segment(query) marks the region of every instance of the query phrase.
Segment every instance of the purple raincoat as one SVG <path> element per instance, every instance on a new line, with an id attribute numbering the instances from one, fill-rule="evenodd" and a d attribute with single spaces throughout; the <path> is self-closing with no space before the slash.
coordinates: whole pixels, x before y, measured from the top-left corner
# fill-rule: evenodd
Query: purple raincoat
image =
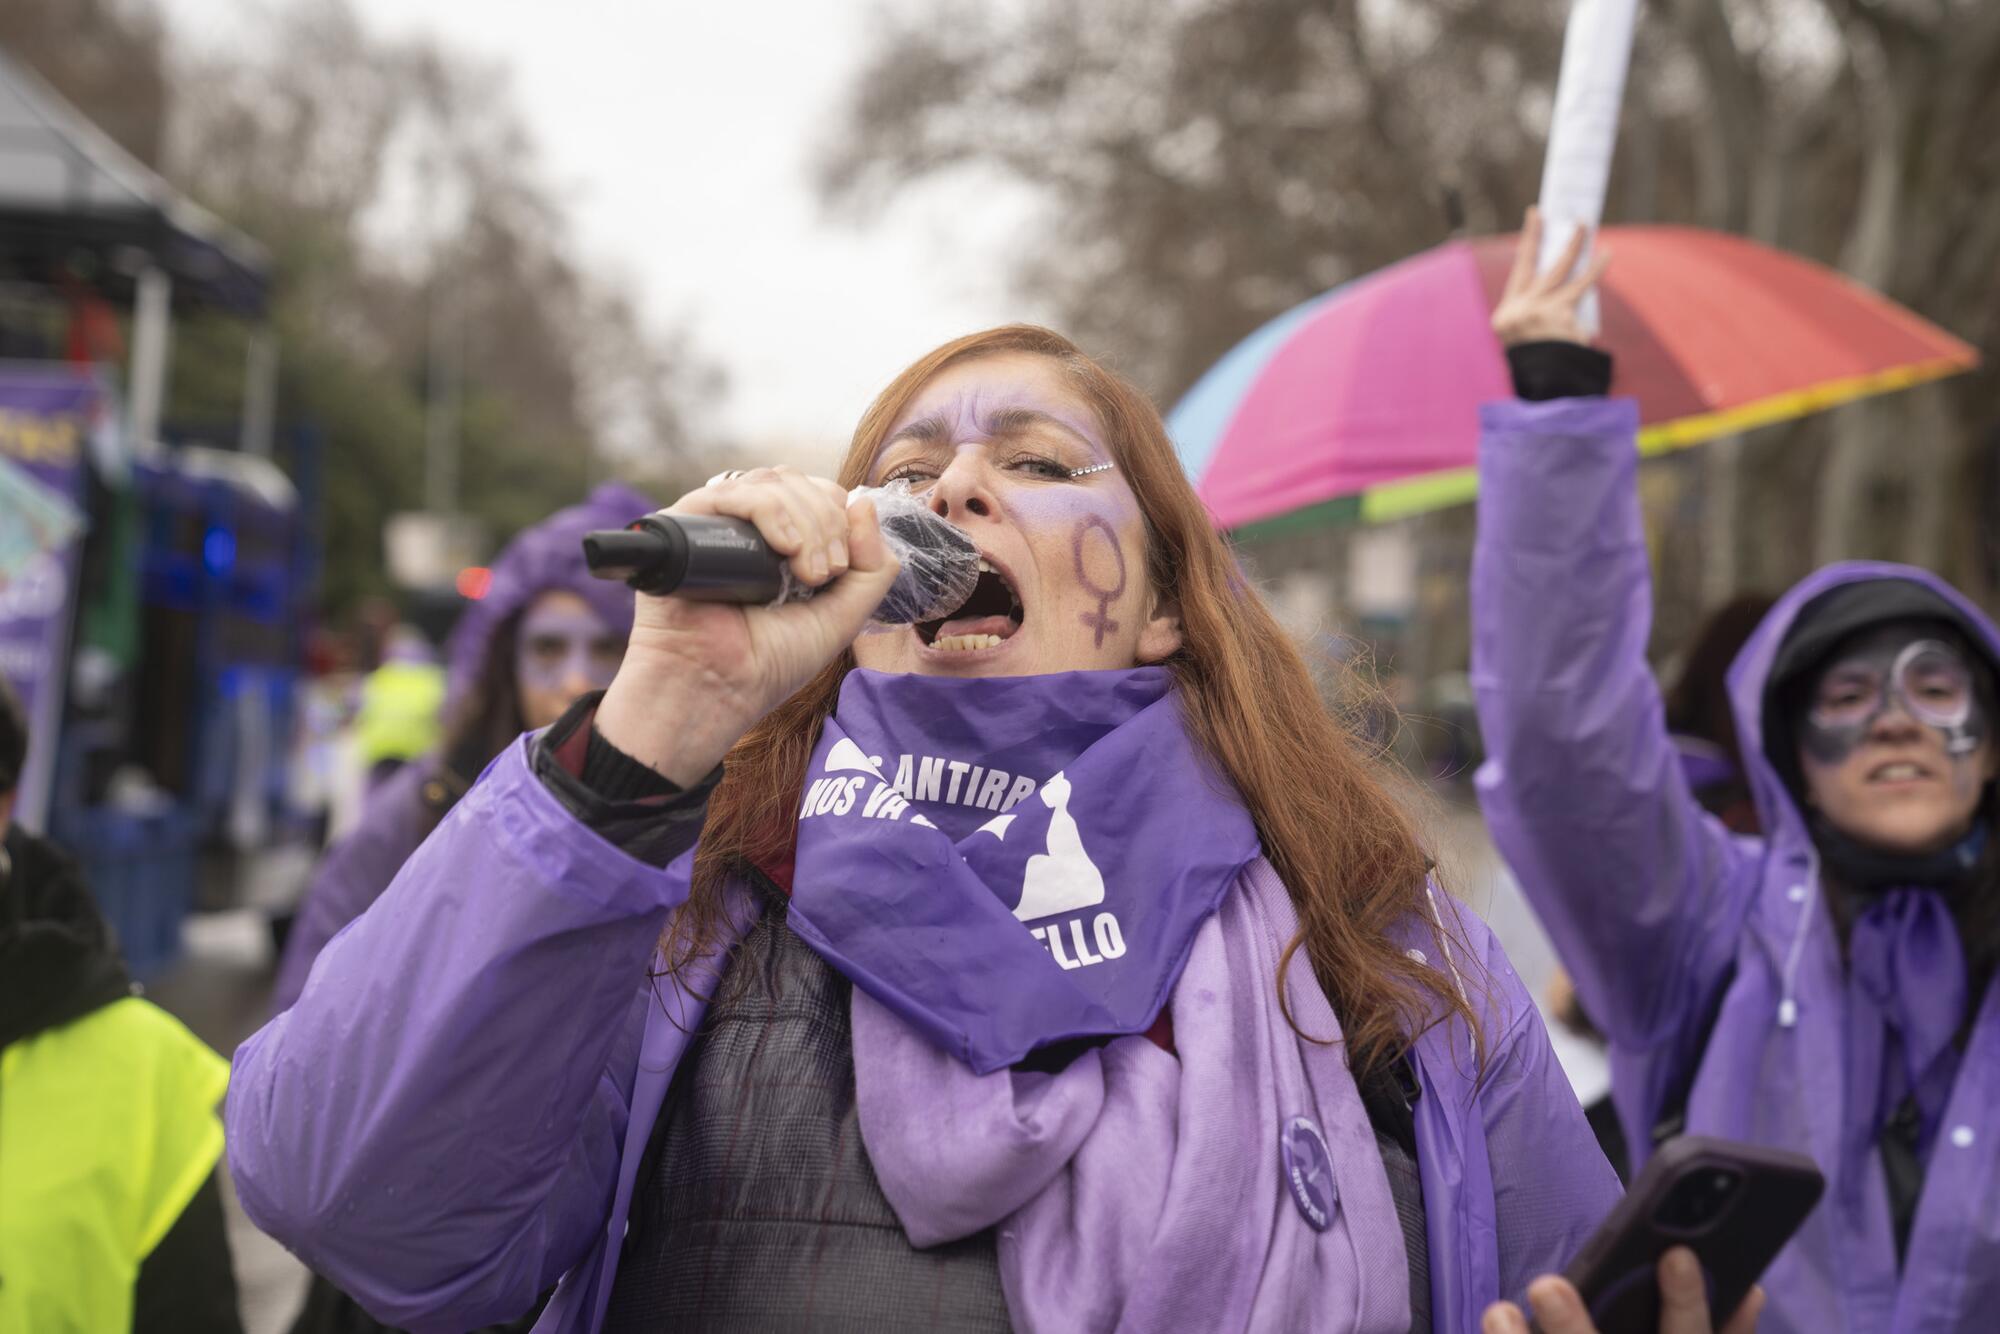
<path id="1" fill-rule="evenodd" d="M 599 486 L 585 501 L 557 512 L 514 537 L 495 562 L 487 595 L 464 610 L 448 644 L 447 718 L 475 686 L 495 630 L 544 592 L 559 590 L 581 595 L 610 626 L 626 631 L 632 622 L 633 595 L 621 585 L 590 577 L 582 559 L 581 538 L 589 530 L 620 527 L 656 507 L 646 498 L 625 486 L 609 483 Z M 273 992 L 272 1013 L 282 1012 L 296 1000 L 316 959 L 328 941 L 372 904 L 432 829 L 437 819 L 421 793 L 440 759 L 431 756 L 400 769 L 370 794 L 358 825 L 327 852 L 313 876 L 286 945 Z"/>
<path id="2" fill-rule="evenodd" d="M 231 1170 L 249 1217 L 385 1320 L 420 1331 L 462 1329 L 513 1318 L 561 1279 L 537 1329 L 575 1334 L 598 1329 L 611 1290 L 643 1150 L 712 983 L 645 977 L 667 914 L 686 894 L 688 853 L 664 870 L 634 860 L 579 823 L 533 773 L 529 737 L 503 754 L 404 867 L 382 900 L 327 946 L 299 1002 L 238 1047 L 227 1110 Z M 1475 1087 L 1469 1035 L 1458 1024 L 1431 1027 L 1414 1050 L 1422 1092 L 1415 1109 L 1436 1330 L 1471 1331 L 1484 1305 L 1565 1264 L 1617 1197 L 1617 1185 L 1552 1054 L 1535 1006 L 1483 923 L 1439 896 L 1434 910 L 1456 919 L 1450 939 L 1413 922 L 1403 943 L 1449 968 L 1485 1016 L 1491 1064 Z"/>
<path id="3" fill-rule="evenodd" d="M 1931 574 L 1902 566 L 1855 562 L 1818 570 L 1780 600 L 1737 658 L 1728 680 L 1764 837 L 1734 836 L 1695 802 L 1665 727 L 1660 697 L 1644 657 L 1651 611 L 1648 560 L 1635 484 L 1637 408 L 1627 399 L 1492 403 L 1483 410 L 1479 531 L 1473 570 L 1474 683 L 1490 758 L 1478 781 L 1492 835 L 1549 929 L 1586 1008 L 1611 1041 L 1614 1097 L 1628 1140 L 1643 1157 L 1651 1129 L 1692 1070 L 1686 1129 L 1809 1152 L 1830 1178 L 1822 1203 L 1762 1280 L 1771 1298 L 1760 1328 L 1774 1334 L 1871 1334 L 1994 1330 L 2000 1317 L 2000 987 L 1987 989 L 1931 1157 L 1900 1280 L 1886 1187 L 1875 1155 L 1864 1182 L 1841 1180 L 1846 994 L 1841 946 L 1821 895 L 1816 855 L 1801 814 L 1762 750 L 1762 691 L 1776 652 L 1802 605 L 1839 583 L 1888 577 L 1916 580 L 1958 605 L 1999 655 L 2000 634 L 1976 608 Z M 1717 1014 L 1705 1051 L 1694 1051 L 1709 1013 Z"/>

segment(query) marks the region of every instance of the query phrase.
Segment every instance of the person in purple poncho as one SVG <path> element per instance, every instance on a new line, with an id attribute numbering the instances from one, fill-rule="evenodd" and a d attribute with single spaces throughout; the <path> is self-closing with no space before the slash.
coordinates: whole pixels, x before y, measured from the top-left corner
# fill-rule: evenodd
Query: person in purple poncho
<path id="1" fill-rule="evenodd" d="M 1970 600 L 1925 570 L 1865 561 L 1824 567 L 1781 597 L 1740 652 L 1727 678 L 1760 835 L 1739 836 L 1701 808 L 1670 738 L 1644 657 L 1650 609 L 1647 555 L 1635 483 L 1636 405 L 1610 396 L 1611 360 L 1587 346 L 1573 309 L 1587 282 L 1534 277 L 1535 221 L 1493 322 L 1508 348 L 1520 400 L 1485 408 L 1474 577 L 1475 686 L 1490 759 L 1478 782 L 1493 837 L 1545 921 L 1584 1004 L 1611 1042 L 1614 1102 L 1637 1158 L 1678 1128 L 1809 1152 L 1829 1178 L 1824 1200 L 1766 1275 L 1765 1328 L 1814 1334 L 1991 1330 L 2000 1304 L 2000 988 L 2000 838 L 1995 838 L 2000 631 Z"/>
<path id="2" fill-rule="evenodd" d="M 494 560 L 486 591 L 463 612 L 447 646 L 446 739 L 437 752 L 395 772 L 371 795 L 357 828 L 334 844 L 318 867 L 286 944 L 272 998 L 273 1014 L 291 1007 L 325 943 L 378 899 L 396 873 L 495 756 L 524 731 L 547 727 L 583 694 L 607 686 L 622 658 L 632 619 L 631 596 L 590 576 L 581 556 L 580 538 L 591 530 L 620 526 L 652 505 L 636 492 L 613 482 L 518 534 Z"/>
<path id="3" fill-rule="evenodd" d="M 1430 885 L 1423 845 L 1215 534 L 1145 398 L 1050 331 L 1016 325 L 947 343 L 896 377 L 862 419 L 837 483 L 778 468 L 725 475 L 680 500 L 675 512 L 748 519 L 818 596 L 771 608 L 640 597 L 630 647 L 611 686 L 505 750 L 360 919 L 327 946 L 297 1002 L 239 1048 L 227 1110 L 232 1170 L 249 1216 L 387 1321 L 440 1332 L 513 1317 L 548 1292 L 538 1330 L 1449 1330 L 1525 1328 L 1505 1300 L 1568 1260 L 1618 1196 L 1529 999 L 1484 926 Z M 974 541 L 983 559 L 976 588 L 950 613 L 910 627 L 867 623 L 896 574 L 861 483 L 903 490 Z M 1560 1334 L 1588 1328 L 1563 1284 L 1540 1280 L 1537 1307 Z M 1706 1330 L 1698 1274 L 1667 1275 L 1692 1330 Z"/>
<path id="4" fill-rule="evenodd" d="M 284 949 L 272 997 L 274 1014 L 295 1003 L 323 947 L 381 895 L 401 867 L 494 757 L 523 731 L 548 726 L 579 696 L 608 684 L 622 658 L 631 620 L 631 596 L 590 577 L 581 556 L 580 537 L 593 529 L 618 526 L 651 507 L 645 498 L 625 487 L 606 483 L 582 502 L 558 512 L 516 536 L 495 560 L 486 593 L 463 613 L 449 643 L 445 742 L 435 753 L 398 769 L 372 793 L 357 827 L 330 848 L 316 871 Z M 292 1328 L 293 1334 L 361 1334 L 384 1329 L 334 1284 L 316 1274 Z"/>

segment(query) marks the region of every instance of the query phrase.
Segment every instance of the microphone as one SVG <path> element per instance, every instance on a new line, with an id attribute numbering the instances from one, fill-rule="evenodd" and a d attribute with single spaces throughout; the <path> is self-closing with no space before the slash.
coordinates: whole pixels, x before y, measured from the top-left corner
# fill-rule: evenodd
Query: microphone
<path id="1" fill-rule="evenodd" d="M 592 576 L 622 581 L 643 594 L 749 605 L 770 605 L 809 598 L 816 590 L 793 577 L 785 558 L 767 544 L 751 522 L 733 518 L 655 513 L 634 521 L 626 529 L 589 532 L 582 540 L 585 559 Z M 968 536 L 901 488 L 864 488 L 850 495 L 875 501 L 884 542 L 900 563 L 900 572 L 871 619 L 881 624 L 900 625 L 939 618 L 964 605 L 978 581 L 979 553 Z"/>

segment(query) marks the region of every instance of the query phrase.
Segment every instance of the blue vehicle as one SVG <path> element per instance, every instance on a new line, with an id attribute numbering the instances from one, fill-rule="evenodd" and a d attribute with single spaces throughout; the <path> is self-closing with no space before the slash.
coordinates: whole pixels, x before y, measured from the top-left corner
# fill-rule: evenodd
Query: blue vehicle
<path id="1" fill-rule="evenodd" d="M 181 919 L 198 902 L 213 908 L 243 901 L 272 851 L 314 842 L 314 832 L 288 801 L 288 768 L 301 664 L 303 611 L 312 586 L 313 552 L 295 492 L 283 474 L 263 459 L 188 446 L 158 451 L 133 467 L 130 498 L 137 539 L 106 556 L 127 563 L 92 584 L 89 562 L 83 596 L 116 599 L 119 581 L 130 580 L 138 633 L 135 658 L 115 693 L 90 690 L 93 644 L 79 644 L 77 681 L 65 725 L 50 827 L 56 839 L 81 857 L 107 914 L 118 924 L 130 964 L 141 975 L 165 965 L 177 951 Z"/>

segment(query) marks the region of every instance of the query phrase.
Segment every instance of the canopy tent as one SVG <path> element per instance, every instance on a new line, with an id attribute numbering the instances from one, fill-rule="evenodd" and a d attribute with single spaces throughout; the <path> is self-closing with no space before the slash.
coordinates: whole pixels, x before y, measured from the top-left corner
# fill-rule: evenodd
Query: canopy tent
<path id="1" fill-rule="evenodd" d="M 0 52 L 0 270 L 31 281 L 47 281 L 82 257 L 90 260 L 89 282 L 113 298 L 130 299 L 147 269 L 159 270 L 171 281 L 174 300 L 255 318 L 263 315 L 269 287 L 268 259 L 262 247 L 194 204 L 113 141 L 25 66 Z"/>

